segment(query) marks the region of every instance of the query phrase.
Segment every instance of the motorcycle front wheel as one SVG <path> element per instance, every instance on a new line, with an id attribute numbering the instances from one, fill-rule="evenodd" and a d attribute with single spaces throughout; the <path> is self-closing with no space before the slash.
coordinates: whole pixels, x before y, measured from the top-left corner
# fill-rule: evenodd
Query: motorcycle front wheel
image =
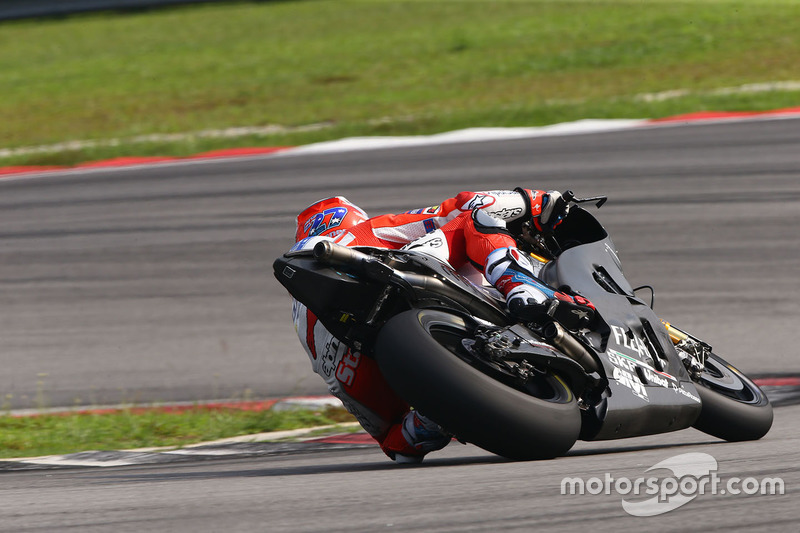
<path id="1" fill-rule="evenodd" d="M 389 320 L 379 334 L 375 348 L 375 357 L 384 376 L 394 391 L 415 408 L 463 441 L 471 443 L 498 455 L 517 460 L 547 459 L 563 455 L 575 444 L 580 431 L 581 419 L 575 396 L 567 385 L 555 374 L 543 374 L 515 386 L 507 380 L 500 380 L 482 364 L 470 360 L 474 358 L 462 341 L 471 339 L 471 326 L 458 316 L 441 311 L 416 309 L 401 313 Z"/>
<path id="2" fill-rule="evenodd" d="M 715 354 L 711 353 L 706 361 L 704 370 L 695 384 L 702 403 L 701 412 L 693 427 L 713 436 L 729 441 L 757 440 L 764 436 L 772 426 L 773 418 L 773 409 L 768 399 L 761 389 L 737 369 Z"/>

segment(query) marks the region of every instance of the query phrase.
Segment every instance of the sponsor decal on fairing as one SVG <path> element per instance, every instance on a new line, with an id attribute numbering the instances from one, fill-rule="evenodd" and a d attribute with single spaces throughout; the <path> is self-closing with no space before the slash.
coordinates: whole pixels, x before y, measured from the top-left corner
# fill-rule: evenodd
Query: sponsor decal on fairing
<path id="1" fill-rule="evenodd" d="M 630 389 L 638 396 L 644 400 L 649 401 L 647 395 L 646 388 L 636 376 L 640 375 L 650 384 L 666 388 L 697 403 L 701 403 L 700 398 L 682 387 L 677 378 L 665 372 L 659 371 L 646 363 L 613 349 L 607 349 L 607 358 L 615 367 L 612 377 L 619 383 Z M 618 344 L 640 355 L 644 352 L 644 356 L 649 358 L 649 354 L 642 340 L 632 334 L 630 338 L 625 334 L 625 330 L 618 326 L 611 326 Z M 636 372 L 637 366 L 641 371 Z"/>
<path id="2" fill-rule="evenodd" d="M 615 381 L 631 390 L 633 394 L 645 401 L 650 402 L 645 386 L 635 377 L 630 373 L 615 366 L 614 368 L 612 376 Z"/>
<path id="3" fill-rule="evenodd" d="M 646 345 L 644 341 L 636 335 L 631 332 L 626 333 L 625 329 L 619 326 L 612 325 L 611 328 L 616 344 L 632 351 L 641 357 L 647 358 L 651 357 Z"/>

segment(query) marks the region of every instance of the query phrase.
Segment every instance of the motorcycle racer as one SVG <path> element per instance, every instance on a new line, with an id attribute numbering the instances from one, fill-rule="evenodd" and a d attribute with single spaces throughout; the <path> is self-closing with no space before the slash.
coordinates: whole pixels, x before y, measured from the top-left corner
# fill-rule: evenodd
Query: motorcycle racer
<path id="1" fill-rule="evenodd" d="M 311 205 L 298 215 L 295 250 L 311 248 L 322 239 L 333 238 L 336 243 L 347 246 L 370 246 L 424 252 L 448 262 L 455 268 L 473 265 L 505 296 L 510 311 L 529 320 L 550 317 L 573 329 L 592 316 L 594 309 L 590 301 L 549 288 L 536 277 L 548 259 L 523 253 L 518 247 L 534 241 L 538 236 L 550 234 L 567 214 L 567 209 L 557 210 L 560 193 L 518 188 L 514 190 L 475 192 L 464 191 L 438 205 L 400 213 L 367 218 L 366 213 L 342 197 L 328 198 Z M 377 441 L 388 456 L 398 462 L 419 462 L 426 453 L 445 447 L 451 439 L 432 421 L 412 409 L 393 393 L 380 372 L 375 361 L 352 350 L 329 333 L 309 309 L 296 300 L 293 305 L 293 318 L 299 338 L 310 358 L 314 371 L 324 377 L 329 390 Z"/>

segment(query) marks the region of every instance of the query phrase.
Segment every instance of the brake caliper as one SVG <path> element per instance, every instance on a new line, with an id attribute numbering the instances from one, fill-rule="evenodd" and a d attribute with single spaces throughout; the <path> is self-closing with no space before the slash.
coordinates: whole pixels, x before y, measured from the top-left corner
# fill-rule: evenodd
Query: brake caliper
<path id="1" fill-rule="evenodd" d="M 712 350 L 711 346 L 703 341 L 677 328 L 666 321 L 661 320 L 675 346 L 677 352 L 682 362 L 693 379 L 698 379 L 704 370 L 706 360 Z"/>

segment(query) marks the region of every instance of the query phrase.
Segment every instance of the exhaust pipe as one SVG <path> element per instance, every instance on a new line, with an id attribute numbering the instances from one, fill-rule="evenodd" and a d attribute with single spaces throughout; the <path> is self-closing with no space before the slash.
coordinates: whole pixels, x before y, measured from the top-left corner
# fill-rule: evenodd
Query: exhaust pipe
<path id="1" fill-rule="evenodd" d="M 566 330 L 559 324 L 555 322 L 551 322 L 544 327 L 543 334 L 544 338 L 566 355 L 580 364 L 587 373 L 599 372 L 599 368 L 596 361 L 587 349 Z"/>

